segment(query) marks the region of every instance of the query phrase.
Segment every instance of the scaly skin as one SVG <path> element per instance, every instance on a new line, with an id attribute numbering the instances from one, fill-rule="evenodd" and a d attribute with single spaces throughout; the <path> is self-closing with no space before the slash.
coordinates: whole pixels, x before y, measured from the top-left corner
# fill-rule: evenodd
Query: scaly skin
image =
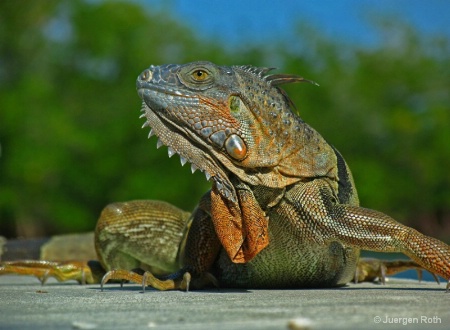
<path id="1" fill-rule="evenodd" d="M 341 154 L 294 113 L 292 103 L 278 85 L 306 81 L 301 77 L 280 74 L 268 75 L 270 69 L 247 66 L 220 67 L 208 62 L 195 62 L 184 65 L 151 66 L 137 78 L 137 91 L 143 102 L 145 125 L 152 128 L 150 135 L 158 136 L 158 146 L 167 145 L 169 156 L 179 154 L 183 165 L 189 161 L 193 170 L 201 170 L 212 183 L 212 189 L 203 196 L 194 212 L 190 215 L 164 202 L 138 201 L 110 205 L 102 213 L 96 229 L 96 247 L 100 262 L 108 272 L 102 280 L 102 285 L 111 279 L 125 279 L 149 285 L 161 290 L 199 288 L 213 284 L 224 287 L 269 288 L 331 287 L 343 285 L 354 278 L 360 249 L 385 252 L 402 252 L 414 260 L 408 267 L 426 269 L 441 276 L 448 281 L 450 277 L 450 246 L 397 222 L 383 213 L 360 207 L 351 173 Z M 359 269 L 358 275 L 368 269 L 369 277 L 376 273 L 383 277 L 382 268 L 368 264 Z M 143 276 L 129 271 L 136 267 L 148 270 Z"/>
<path id="2" fill-rule="evenodd" d="M 382 213 L 360 207 L 351 172 L 341 155 L 292 111 L 292 103 L 278 85 L 285 83 L 305 81 L 300 77 L 289 75 L 268 75 L 269 69 L 246 66 L 220 67 L 208 62 L 196 62 L 183 65 L 151 66 L 137 78 L 138 95 L 143 99 L 144 124 L 152 128 L 150 135 L 159 136 L 158 145 L 168 145 L 170 156 L 176 153 L 180 155 L 182 163 L 190 162 L 194 169 L 200 169 L 212 183 L 212 189 L 202 199 L 199 206 L 192 215 L 190 227 L 185 246 L 181 245 L 181 270 L 173 275 L 177 282 L 168 279 L 165 286 L 152 281 L 147 282 L 160 289 L 179 288 L 181 275 L 187 272 L 192 273 L 191 287 L 201 287 L 206 283 L 196 283 L 194 278 L 211 273 L 216 277 L 221 286 L 253 288 L 316 287 L 343 285 L 353 278 L 360 249 L 387 252 L 403 252 L 424 268 L 450 280 L 450 247 L 444 243 L 420 233 L 395 221 Z M 107 276 L 115 278 L 114 271 Z"/>

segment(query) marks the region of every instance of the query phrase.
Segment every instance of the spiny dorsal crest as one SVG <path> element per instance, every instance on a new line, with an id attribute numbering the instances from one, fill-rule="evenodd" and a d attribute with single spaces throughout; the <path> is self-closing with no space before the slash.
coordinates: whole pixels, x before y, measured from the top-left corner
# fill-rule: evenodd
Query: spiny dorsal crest
<path id="1" fill-rule="evenodd" d="M 240 69 L 246 72 L 256 75 L 261 78 L 265 78 L 267 75 L 267 73 L 275 69 L 276 68 L 257 67 L 249 65 L 242 65 L 244 66 L 239 66 Z"/>

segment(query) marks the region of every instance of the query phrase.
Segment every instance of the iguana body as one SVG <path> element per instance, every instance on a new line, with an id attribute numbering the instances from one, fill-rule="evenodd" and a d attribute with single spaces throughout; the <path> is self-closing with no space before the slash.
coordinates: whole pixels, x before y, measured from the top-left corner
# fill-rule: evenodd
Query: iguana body
<path id="1" fill-rule="evenodd" d="M 353 279 L 360 249 L 388 252 L 403 252 L 427 270 L 450 280 L 450 247 L 444 243 L 400 224 L 382 213 L 360 207 L 350 170 L 341 155 L 293 112 L 291 101 L 278 86 L 284 83 L 305 81 L 300 77 L 289 75 L 268 75 L 269 69 L 246 66 L 220 67 L 208 62 L 197 62 L 184 65 L 151 66 L 137 78 L 138 95 L 143 99 L 144 125 L 152 128 L 150 135 L 158 136 L 158 146 L 165 145 L 169 147 L 169 156 L 180 154 L 182 164 L 190 162 L 193 170 L 201 170 L 212 183 L 212 189 L 203 196 L 198 206 L 191 215 L 163 202 L 147 202 L 141 201 L 110 205 L 103 212 L 96 229 L 96 246 L 100 261 L 109 272 L 102 282 L 117 278 L 147 283 L 159 289 L 184 288 L 190 283 L 191 287 L 200 288 L 212 283 L 225 287 L 263 288 L 326 287 L 342 285 Z M 127 271 L 136 267 L 151 270 L 143 277 Z M 167 280 L 159 281 L 153 274 L 171 274 Z"/>

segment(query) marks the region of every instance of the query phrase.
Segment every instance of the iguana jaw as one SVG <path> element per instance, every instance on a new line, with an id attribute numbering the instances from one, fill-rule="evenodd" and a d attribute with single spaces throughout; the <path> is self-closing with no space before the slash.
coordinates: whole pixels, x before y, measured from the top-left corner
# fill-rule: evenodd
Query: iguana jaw
<path id="1" fill-rule="evenodd" d="M 168 156 L 171 157 L 177 153 L 180 157 L 180 161 L 183 167 L 187 163 L 191 163 L 191 170 L 193 174 L 197 169 L 204 173 L 207 180 L 214 182 L 217 189 L 222 196 L 234 203 L 237 201 L 235 190 L 228 177 L 229 173 L 216 158 L 214 153 L 208 152 L 210 146 L 199 137 L 188 129 L 180 126 L 163 115 L 165 109 L 153 109 L 146 103 L 144 95 L 146 89 L 138 89 L 138 93 L 144 101 L 143 101 L 141 118 L 146 118 L 143 128 L 147 126 L 151 128 L 149 138 L 154 135 L 158 137 L 157 148 L 164 145 L 168 147 Z"/>

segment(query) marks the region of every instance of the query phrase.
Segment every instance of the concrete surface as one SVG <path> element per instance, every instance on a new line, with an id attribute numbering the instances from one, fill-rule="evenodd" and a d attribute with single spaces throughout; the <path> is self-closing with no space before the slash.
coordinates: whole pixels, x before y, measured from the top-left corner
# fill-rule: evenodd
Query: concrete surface
<path id="1" fill-rule="evenodd" d="M 108 284 L 102 293 L 97 285 L 82 286 L 74 282 L 61 284 L 51 279 L 43 288 L 36 278 L 25 276 L 0 276 L 0 329 L 187 329 L 356 329 L 450 329 L 450 293 L 445 293 L 445 286 L 430 282 L 419 283 L 414 280 L 392 279 L 384 286 L 370 283 L 360 284 L 351 284 L 344 288 L 332 289 L 288 290 L 234 290 L 183 292 L 176 291 L 160 292 L 149 290 L 143 294 L 139 286 L 128 284 L 121 288 L 116 284 Z"/>

